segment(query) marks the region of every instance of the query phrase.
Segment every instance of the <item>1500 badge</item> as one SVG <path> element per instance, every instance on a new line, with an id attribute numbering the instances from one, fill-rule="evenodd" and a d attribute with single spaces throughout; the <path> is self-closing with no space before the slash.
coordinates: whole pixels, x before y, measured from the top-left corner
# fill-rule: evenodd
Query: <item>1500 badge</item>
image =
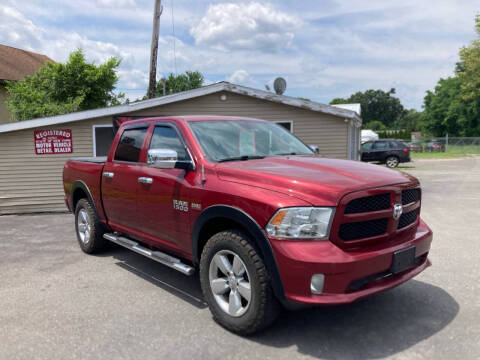
<path id="1" fill-rule="evenodd" d="M 189 205 L 187 201 L 173 200 L 173 208 L 176 210 L 187 212 L 188 212 L 188 205 Z"/>

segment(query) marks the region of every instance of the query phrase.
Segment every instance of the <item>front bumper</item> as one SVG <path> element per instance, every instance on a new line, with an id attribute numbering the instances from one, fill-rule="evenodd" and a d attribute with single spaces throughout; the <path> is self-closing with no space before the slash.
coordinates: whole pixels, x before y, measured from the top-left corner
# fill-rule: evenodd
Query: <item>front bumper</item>
<path id="1" fill-rule="evenodd" d="M 336 304 L 349 303 L 361 298 L 396 286 L 412 278 L 432 264 L 427 258 L 432 239 L 432 232 L 424 222 L 420 220 L 418 227 L 411 232 L 405 233 L 404 237 L 387 246 L 383 244 L 345 251 L 329 241 L 306 241 L 270 239 L 281 277 L 287 301 L 308 304 Z M 417 261 L 415 266 L 401 273 L 395 274 L 388 273 L 391 266 L 394 252 L 415 245 L 415 257 Z M 320 295 L 312 294 L 310 288 L 311 277 L 315 274 L 325 274 L 325 281 L 323 291 Z"/>

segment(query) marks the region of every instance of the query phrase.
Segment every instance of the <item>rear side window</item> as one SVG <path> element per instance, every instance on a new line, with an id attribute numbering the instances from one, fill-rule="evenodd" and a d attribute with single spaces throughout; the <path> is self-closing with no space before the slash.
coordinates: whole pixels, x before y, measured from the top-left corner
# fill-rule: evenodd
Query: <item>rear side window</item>
<path id="1" fill-rule="evenodd" d="M 124 130 L 117 147 L 115 154 L 114 160 L 123 161 L 134 162 L 138 162 L 139 160 L 140 153 L 146 132 L 147 132 L 147 128 L 142 128 L 138 129 L 128 129 Z"/>
<path id="2" fill-rule="evenodd" d="M 374 145 L 374 149 L 378 150 L 382 150 L 387 148 L 387 142 L 383 141 L 378 141 L 380 142 L 375 142 Z"/>
<path id="3" fill-rule="evenodd" d="M 393 149 L 400 149 L 404 147 L 404 146 L 401 142 L 397 141 L 391 141 L 390 144 L 390 148 Z"/>
<path id="4" fill-rule="evenodd" d="M 169 126 L 156 126 L 153 133 L 150 145 L 150 149 L 167 149 L 176 151 L 177 153 L 178 160 L 189 160 L 185 147 L 176 130 Z"/>

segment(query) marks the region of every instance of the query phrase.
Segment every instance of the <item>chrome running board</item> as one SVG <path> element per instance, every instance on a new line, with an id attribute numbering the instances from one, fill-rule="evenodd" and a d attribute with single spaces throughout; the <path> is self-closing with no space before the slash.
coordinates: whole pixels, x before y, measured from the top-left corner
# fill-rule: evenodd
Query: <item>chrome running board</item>
<path id="1" fill-rule="evenodd" d="M 162 252 L 158 251 L 153 251 L 144 247 L 143 247 L 136 242 L 125 237 L 119 236 L 112 233 L 105 233 L 103 236 L 104 238 L 121 246 L 131 250 L 137 253 L 160 263 L 176 270 L 186 275 L 191 275 L 195 272 L 194 268 L 181 262 L 181 260 Z"/>

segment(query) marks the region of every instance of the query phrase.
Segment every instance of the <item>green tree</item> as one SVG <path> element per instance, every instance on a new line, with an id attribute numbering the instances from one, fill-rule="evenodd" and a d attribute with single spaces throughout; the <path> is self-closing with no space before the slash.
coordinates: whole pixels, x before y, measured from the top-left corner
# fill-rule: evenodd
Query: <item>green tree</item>
<path id="1" fill-rule="evenodd" d="M 405 112 L 403 117 L 398 122 L 396 127 L 400 129 L 404 129 L 408 132 L 416 131 L 420 131 L 424 129 L 424 122 L 423 124 L 424 115 L 422 111 L 418 111 L 415 109 L 410 109 Z"/>
<path id="2" fill-rule="evenodd" d="M 27 76 L 23 80 L 16 82 L 11 81 L 6 84 L 9 97 L 6 105 L 12 114 L 12 118 L 18 121 L 47 116 L 63 114 L 76 111 L 85 110 L 119 104 L 125 94 L 114 94 L 115 86 L 118 80 L 116 70 L 120 64 L 120 60 L 113 57 L 103 64 L 97 65 L 86 62 L 83 50 L 79 49 L 71 53 L 66 63 L 48 63 L 40 69 L 32 76 Z"/>
<path id="3" fill-rule="evenodd" d="M 387 130 L 386 126 L 381 122 L 377 120 L 375 120 L 364 124 L 363 127 L 365 129 L 369 129 L 375 131 L 380 131 Z"/>
<path id="4" fill-rule="evenodd" d="M 163 96 L 163 82 L 165 82 L 165 95 L 167 95 L 175 93 L 194 89 L 198 88 L 202 86 L 204 82 L 204 78 L 202 74 L 198 71 L 186 71 L 185 74 L 175 75 L 171 72 L 167 78 L 163 78 L 157 83 L 156 92 L 156 96 Z"/>
<path id="5" fill-rule="evenodd" d="M 443 136 L 447 133 L 452 136 L 480 136 L 480 15 L 477 15 L 475 20 L 478 39 L 474 40 L 469 46 L 461 48 L 459 52 L 460 61 L 457 63 L 455 71 L 456 76 L 445 79 L 440 79 L 437 84 L 434 91 L 428 91 L 424 99 L 424 118 L 427 131 L 436 136 Z"/>
<path id="6" fill-rule="evenodd" d="M 477 39 L 471 42 L 470 46 L 462 47 L 459 52 L 460 61 L 457 65 L 456 71 L 462 82 L 461 84 L 462 96 L 466 101 L 478 101 L 480 98 L 480 14 L 477 14 L 475 20 L 475 27 L 478 37 Z"/>
<path id="7" fill-rule="evenodd" d="M 435 136 L 443 136 L 447 133 L 451 135 L 465 135 L 466 129 L 461 129 L 460 123 L 465 121 L 465 103 L 460 95 L 461 81 L 459 77 L 450 77 L 448 78 L 439 80 L 433 92 L 428 90 L 424 100 L 424 114 L 425 126 L 428 133 Z"/>
<path id="8" fill-rule="evenodd" d="M 382 90 L 368 90 L 364 92 L 357 92 L 346 99 L 338 98 L 333 99 L 329 104 L 360 103 L 361 105 L 362 119 L 365 124 L 375 121 L 379 121 L 387 127 L 393 127 L 394 124 L 401 119 L 404 114 L 405 110 L 399 99 L 393 95 L 395 94 L 395 90 L 393 87 L 390 91 L 386 92 Z"/>

